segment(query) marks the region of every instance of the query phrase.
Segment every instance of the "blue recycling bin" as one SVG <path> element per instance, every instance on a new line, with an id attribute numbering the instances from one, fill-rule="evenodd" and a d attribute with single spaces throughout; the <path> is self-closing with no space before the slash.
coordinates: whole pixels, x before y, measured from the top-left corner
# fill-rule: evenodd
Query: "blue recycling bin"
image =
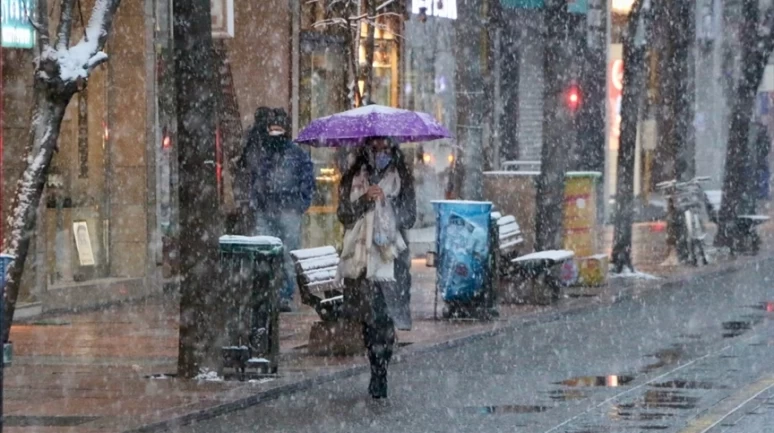
<path id="1" fill-rule="evenodd" d="M 490 246 L 489 237 L 490 215 L 492 208 L 492 202 L 462 201 L 444 201 L 432 201 L 436 217 L 436 282 L 437 288 L 445 303 L 464 304 L 469 303 L 481 295 L 486 288 L 485 282 L 487 277 Z"/>

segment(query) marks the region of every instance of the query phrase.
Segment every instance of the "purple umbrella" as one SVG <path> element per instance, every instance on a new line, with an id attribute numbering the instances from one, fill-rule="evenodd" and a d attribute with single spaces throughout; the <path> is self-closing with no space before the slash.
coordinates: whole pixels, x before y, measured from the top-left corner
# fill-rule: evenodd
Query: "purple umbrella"
<path id="1" fill-rule="evenodd" d="M 426 141 L 452 137 L 449 131 L 428 114 L 378 105 L 369 105 L 344 112 L 317 119 L 300 132 L 296 142 L 321 147 L 331 147 L 363 145 L 366 139 L 377 137 L 388 137 L 403 142 Z"/>

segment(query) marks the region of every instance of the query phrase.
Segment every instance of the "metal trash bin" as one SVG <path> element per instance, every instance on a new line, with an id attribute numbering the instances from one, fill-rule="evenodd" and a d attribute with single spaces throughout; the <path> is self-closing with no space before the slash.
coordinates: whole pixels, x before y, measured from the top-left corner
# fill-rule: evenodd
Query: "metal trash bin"
<path id="1" fill-rule="evenodd" d="M 436 253 L 437 257 L 436 268 L 436 297 L 439 293 L 449 309 L 445 316 L 478 316 L 492 309 L 491 299 L 493 295 L 489 275 L 492 270 L 490 260 L 490 215 L 492 207 L 492 202 L 452 201 L 432 201 L 437 216 Z"/>
<path id="2" fill-rule="evenodd" d="M 279 343 L 279 293 L 284 281 L 284 248 L 281 240 L 275 237 L 261 236 L 249 237 L 245 236 L 225 235 L 219 239 L 220 259 L 220 280 L 223 285 L 222 289 L 225 309 L 225 328 L 227 345 L 222 347 L 223 369 L 228 368 L 234 369 L 244 379 L 247 368 L 258 369 L 263 374 L 274 374 L 278 371 Z"/>

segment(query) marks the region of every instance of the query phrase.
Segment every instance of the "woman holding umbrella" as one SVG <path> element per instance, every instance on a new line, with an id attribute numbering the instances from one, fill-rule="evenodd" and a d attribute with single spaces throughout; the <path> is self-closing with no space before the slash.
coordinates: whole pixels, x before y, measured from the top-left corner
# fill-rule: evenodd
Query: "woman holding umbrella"
<path id="1" fill-rule="evenodd" d="M 416 205 L 413 178 L 400 149 L 385 138 L 375 138 L 367 140 L 367 145 L 356 150 L 355 161 L 341 179 L 337 216 L 345 228 L 344 241 L 338 273 L 344 282 L 345 311 L 355 319 L 363 324 L 363 334 L 371 369 L 369 392 L 373 398 L 385 398 L 387 394 L 387 368 L 393 352 L 396 321 L 401 328 L 409 327 L 402 307 L 400 291 L 409 289 L 397 284 L 396 263 L 408 250 L 404 234 L 414 223 L 416 215 Z"/>
<path id="2" fill-rule="evenodd" d="M 416 203 L 413 177 L 403 154 L 395 142 L 425 141 L 451 137 L 449 132 L 428 114 L 376 105 L 370 105 L 315 120 L 299 134 L 297 142 L 323 147 L 354 147 L 355 157 L 341 178 L 337 215 L 345 230 L 337 277 L 344 285 L 344 313 L 352 319 L 362 323 L 364 340 L 371 368 L 369 392 L 373 398 L 385 398 L 387 394 L 387 368 L 392 356 L 396 329 L 410 329 L 411 321 L 409 305 L 410 265 L 406 231 L 413 226 L 416 218 Z"/>

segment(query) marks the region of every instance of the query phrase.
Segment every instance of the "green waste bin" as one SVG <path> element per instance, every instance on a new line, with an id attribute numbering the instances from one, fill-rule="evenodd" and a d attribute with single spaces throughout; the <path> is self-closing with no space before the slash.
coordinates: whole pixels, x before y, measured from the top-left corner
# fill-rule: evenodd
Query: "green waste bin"
<path id="1" fill-rule="evenodd" d="M 223 368 L 235 369 L 243 380 L 247 369 L 258 369 L 264 374 L 275 374 L 278 368 L 277 363 L 279 355 L 279 293 L 284 281 L 284 248 L 281 240 L 275 237 L 261 236 L 249 237 L 243 236 L 225 235 L 220 238 L 220 267 L 225 314 L 226 346 L 222 346 Z"/>

